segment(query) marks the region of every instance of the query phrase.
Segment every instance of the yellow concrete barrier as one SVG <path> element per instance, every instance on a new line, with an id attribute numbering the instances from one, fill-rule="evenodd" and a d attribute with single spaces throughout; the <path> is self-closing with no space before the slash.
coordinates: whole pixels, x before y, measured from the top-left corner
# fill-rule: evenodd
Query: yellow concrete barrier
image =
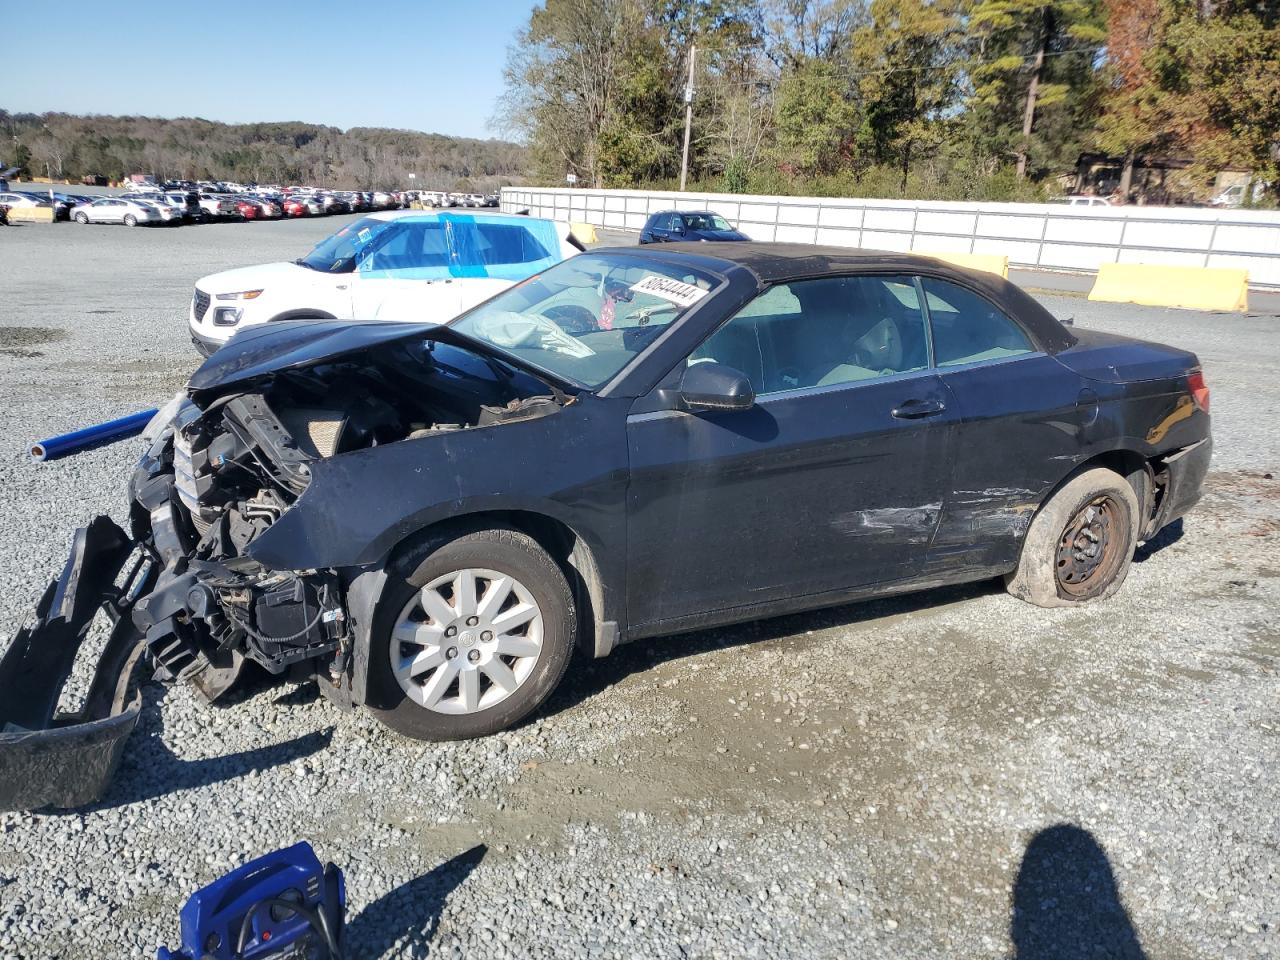
<path id="1" fill-rule="evenodd" d="M 1000 255 L 953 252 L 937 252 L 913 251 L 917 255 L 926 256 L 965 268 L 994 273 L 1008 280 L 1008 257 Z"/>
<path id="2" fill-rule="evenodd" d="M 44 223 L 53 223 L 55 219 L 55 212 L 53 207 L 15 207 L 9 207 L 7 216 L 10 222 L 15 223 L 21 222 Z"/>
<path id="3" fill-rule="evenodd" d="M 1141 264 L 1104 263 L 1100 266 L 1095 283 L 1088 296 L 1088 300 L 1175 307 L 1208 311 L 1247 312 L 1247 271 L 1243 269 L 1213 268 Z"/>
<path id="4" fill-rule="evenodd" d="M 570 222 L 570 227 L 573 234 L 578 240 L 585 244 L 588 244 L 597 242 L 597 231 L 595 226 L 591 224 Z"/>

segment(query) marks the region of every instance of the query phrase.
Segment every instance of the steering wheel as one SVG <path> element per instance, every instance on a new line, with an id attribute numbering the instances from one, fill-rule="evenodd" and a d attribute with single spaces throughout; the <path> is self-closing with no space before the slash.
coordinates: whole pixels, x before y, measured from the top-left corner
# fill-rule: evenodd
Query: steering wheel
<path id="1" fill-rule="evenodd" d="M 553 321 L 567 332 L 577 334 L 585 333 L 598 329 L 599 325 L 599 318 L 587 308 L 578 304 L 562 304 L 545 311 L 544 316 L 548 319 Z"/>

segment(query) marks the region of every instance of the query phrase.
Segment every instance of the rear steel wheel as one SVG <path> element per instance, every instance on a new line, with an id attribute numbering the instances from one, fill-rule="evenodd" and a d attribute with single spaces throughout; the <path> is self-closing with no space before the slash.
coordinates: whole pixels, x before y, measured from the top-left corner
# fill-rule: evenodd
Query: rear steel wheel
<path id="1" fill-rule="evenodd" d="M 1072 597 L 1086 600 L 1098 592 L 1112 579 L 1120 561 L 1119 544 L 1127 538 L 1116 534 L 1117 517 L 1121 509 L 1114 499 L 1106 494 L 1095 498 L 1079 510 L 1068 522 L 1059 541 L 1056 559 L 1055 574 L 1060 591 Z"/>
<path id="2" fill-rule="evenodd" d="M 1006 587 L 1011 594 L 1038 606 L 1055 607 L 1106 599 L 1119 590 L 1127 575 L 1138 539 L 1141 518 L 1138 497 L 1128 480 L 1108 468 L 1086 468 L 1064 482 L 1035 515 L 1024 539 L 1017 569 L 1006 577 Z"/>

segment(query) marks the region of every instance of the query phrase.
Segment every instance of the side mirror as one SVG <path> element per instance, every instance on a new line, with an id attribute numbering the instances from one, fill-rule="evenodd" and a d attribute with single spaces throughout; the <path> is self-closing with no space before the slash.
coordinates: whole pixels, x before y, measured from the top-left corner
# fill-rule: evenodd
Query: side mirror
<path id="1" fill-rule="evenodd" d="M 743 411 L 751 408 L 755 402 L 755 394 L 749 379 L 740 371 L 718 363 L 707 361 L 693 364 L 687 368 L 682 377 L 679 393 L 682 408 L 690 412 L 707 411 Z"/>

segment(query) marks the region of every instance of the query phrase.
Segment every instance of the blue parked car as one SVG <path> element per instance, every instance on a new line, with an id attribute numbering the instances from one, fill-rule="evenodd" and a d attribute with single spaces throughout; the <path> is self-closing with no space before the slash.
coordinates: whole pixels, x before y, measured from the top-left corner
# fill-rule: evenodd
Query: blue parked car
<path id="1" fill-rule="evenodd" d="M 665 211 L 651 215 L 642 229 L 640 239 L 641 244 L 682 241 L 748 241 L 749 237 L 732 227 L 725 218 L 710 211 Z"/>

